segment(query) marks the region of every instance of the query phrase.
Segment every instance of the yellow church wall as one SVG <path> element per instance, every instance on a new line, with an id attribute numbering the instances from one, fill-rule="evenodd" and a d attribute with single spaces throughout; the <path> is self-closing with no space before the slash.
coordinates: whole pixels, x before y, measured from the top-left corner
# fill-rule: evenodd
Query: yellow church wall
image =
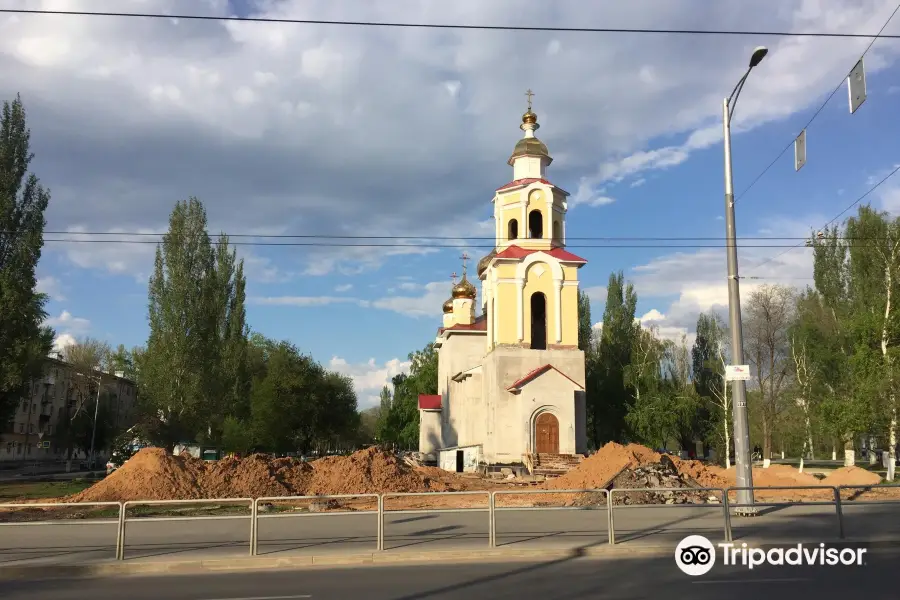
<path id="1" fill-rule="evenodd" d="M 568 282 L 571 281 L 578 281 L 578 268 L 574 266 L 567 266 L 563 265 L 562 268 L 563 272 L 564 280 Z"/>
<path id="2" fill-rule="evenodd" d="M 555 287 L 549 265 L 537 262 L 531 265 L 526 272 L 526 278 L 523 302 L 524 326 L 524 343 L 531 343 L 531 298 L 533 294 L 539 292 L 543 293 L 546 299 L 545 309 L 546 319 L 547 345 L 556 344 L 556 327 L 555 323 L 556 307 L 556 296 Z M 538 267 L 543 267 L 543 275 L 537 275 Z"/>
<path id="3" fill-rule="evenodd" d="M 518 286 L 514 283 L 499 283 L 496 289 L 495 306 L 500 308 L 496 309 L 497 343 L 502 344 L 513 344 L 518 343 L 517 331 L 518 321 L 517 322 Z"/>
<path id="4" fill-rule="evenodd" d="M 562 299 L 562 345 L 573 346 L 578 346 L 578 290 L 577 286 L 563 286 L 561 293 Z"/>

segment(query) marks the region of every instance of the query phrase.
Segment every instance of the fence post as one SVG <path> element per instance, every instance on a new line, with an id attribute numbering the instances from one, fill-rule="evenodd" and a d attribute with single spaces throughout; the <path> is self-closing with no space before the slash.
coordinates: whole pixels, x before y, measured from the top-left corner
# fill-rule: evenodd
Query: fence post
<path id="1" fill-rule="evenodd" d="M 127 523 L 127 510 L 129 503 L 127 501 L 121 504 L 119 541 L 120 547 L 118 560 L 125 561 L 125 547 Z"/>
<path id="2" fill-rule="evenodd" d="M 258 519 L 257 521 L 258 507 L 258 498 L 251 500 L 251 514 L 250 518 L 251 522 L 250 545 L 250 556 L 256 556 L 258 551 L 257 535 Z"/>
<path id="3" fill-rule="evenodd" d="M 839 539 L 844 539 L 845 537 L 844 525 L 842 507 L 842 502 L 840 490 L 841 490 L 841 486 L 837 486 L 833 488 L 836 513 L 839 529 Z"/>
<path id="4" fill-rule="evenodd" d="M 733 542 L 733 537 L 731 525 L 730 511 L 727 488 L 718 490 L 722 492 L 723 513 L 724 519 L 725 541 L 728 542 Z"/>
<path id="5" fill-rule="evenodd" d="M 495 491 L 489 492 L 489 548 L 496 548 L 496 525 L 495 502 Z"/>
<path id="6" fill-rule="evenodd" d="M 124 560 L 124 534 L 125 512 L 125 503 L 121 502 L 120 501 L 119 506 L 120 509 L 118 517 L 116 540 L 116 555 L 115 557 L 117 561 Z"/>
<path id="7" fill-rule="evenodd" d="M 377 497 L 377 517 L 378 521 L 377 536 L 377 551 L 383 551 L 384 549 L 384 494 L 379 494 Z"/>
<path id="8" fill-rule="evenodd" d="M 615 538 L 614 521 L 613 508 L 614 504 L 613 497 L 613 490 L 607 490 L 608 520 L 608 535 L 609 537 L 608 542 L 610 546 L 615 545 Z"/>

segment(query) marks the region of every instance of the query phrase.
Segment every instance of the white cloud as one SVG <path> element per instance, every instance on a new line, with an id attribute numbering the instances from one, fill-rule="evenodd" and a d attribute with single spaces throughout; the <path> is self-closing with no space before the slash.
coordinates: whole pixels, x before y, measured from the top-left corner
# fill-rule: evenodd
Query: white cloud
<path id="1" fill-rule="evenodd" d="M 63 310 L 58 317 L 50 317 L 45 320 L 43 324 L 53 328 L 56 334 L 53 345 L 54 351 L 63 352 L 65 347 L 77 343 L 77 339 L 85 335 L 90 330 L 90 320 L 73 316 L 69 311 Z"/>
<path id="2" fill-rule="evenodd" d="M 642 316 L 635 319 L 642 327 L 655 330 L 656 334 L 660 339 L 667 340 L 680 344 L 683 339 L 688 348 L 692 347 L 696 339 L 696 332 L 685 326 L 679 326 L 668 323 L 666 315 L 656 309 L 652 309 Z"/>
<path id="3" fill-rule="evenodd" d="M 443 302 L 450 296 L 450 285 L 446 280 L 439 282 L 431 282 L 418 287 L 424 291 L 421 295 L 394 296 L 384 297 L 371 302 L 372 307 L 395 312 L 406 316 L 417 317 L 431 317 L 440 315 Z"/>
<path id="4" fill-rule="evenodd" d="M 367 302 L 359 299 L 347 297 L 321 296 L 276 296 L 264 297 L 254 296 L 247 299 L 249 303 L 260 305 L 279 306 L 311 307 L 322 306 L 339 303 L 351 303 L 366 306 Z"/>
<path id="5" fill-rule="evenodd" d="M 638 36 L 566 36 L 561 44 L 557 34 L 368 28 L 24 15 L 0 18 L 0 95 L 21 91 L 31 118 L 41 178 L 54 193 L 47 218 L 50 230 L 82 225 L 82 231 L 162 231 L 173 202 L 193 193 L 205 202 L 212 223 L 232 233 L 277 225 L 296 234 L 391 235 L 412 231 L 422 236 L 463 229 L 486 213 L 492 190 L 503 183 L 504 156 L 520 136 L 518 118 L 524 108 L 524 87 L 534 88 L 543 138 L 556 158 L 550 179 L 575 182 L 589 172 L 578 200 L 596 207 L 616 196 L 596 191 L 607 181 L 641 180 L 653 169 L 671 168 L 719 139 L 718 113 L 725 84 L 739 78 L 754 40 L 736 43 L 725 53 L 718 37 Z M 747 129 L 817 103 L 848 70 L 869 40 L 779 39 L 743 93 L 735 125 Z M 836 0 L 823 7 L 807 0 L 772 0 L 773 10 L 760 10 L 756 3 L 727 3 L 702 17 L 709 28 L 876 31 L 893 8 L 892 0 Z M 513 1 L 440 3 L 435 0 L 320 2 L 284 0 L 251 4 L 253 16 L 390 21 L 503 22 L 518 6 Z M 282 253 L 295 266 L 248 259 L 248 276 L 279 282 L 295 274 L 360 273 L 380 267 L 388 259 L 437 250 L 396 246 L 354 248 L 309 246 Z M 527 22 L 553 26 L 599 20 L 655 27 L 698 17 L 702 8 L 687 0 L 635 0 L 596 7 L 577 1 L 530 8 Z M 145 279 L 152 260 L 153 244 L 48 244 L 79 266 Z M 66 9 L 154 12 L 184 10 L 176 0 L 69 0 Z M 867 56 L 867 69 L 872 73 L 894 61 L 899 45 L 882 39 Z M 226 15 L 234 10 L 227 0 L 205 0 L 203 14 Z M 453 206 L 451 222 L 435 219 L 435 207 Z M 676 140 L 656 149 L 648 141 L 659 138 Z M 58 7 L 50 1 L 26 6 Z"/>
<path id="6" fill-rule="evenodd" d="M 36 290 L 41 293 L 47 294 L 50 299 L 56 301 L 63 301 L 67 299 L 62 292 L 62 285 L 59 279 L 52 276 L 38 278 L 36 285 Z"/>
<path id="7" fill-rule="evenodd" d="M 391 387 L 391 381 L 393 377 L 399 374 L 408 372 L 411 363 L 397 358 L 389 360 L 382 364 L 378 364 L 374 359 L 361 363 L 351 364 L 341 357 L 333 356 L 327 367 L 332 370 L 348 376 L 353 380 L 359 404 L 360 410 L 378 405 L 380 392 L 384 386 Z"/>
<path id="8" fill-rule="evenodd" d="M 607 299 L 607 286 L 590 286 L 582 288 L 582 291 L 584 291 L 592 302 L 605 302 Z"/>
<path id="9" fill-rule="evenodd" d="M 53 351 L 65 354 L 65 349 L 69 346 L 77 344 L 77 340 L 73 335 L 69 334 L 62 334 L 55 337 L 53 344 Z"/>
<path id="10" fill-rule="evenodd" d="M 353 288 L 353 284 L 347 283 L 349 284 L 342 284 L 335 287 L 335 291 L 339 293 L 341 293 L 349 291 Z"/>
<path id="11" fill-rule="evenodd" d="M 900 185 L 885 188 L 879 195 L 881 208 L 886 211 L 892 214 L 900 214 Z"/>

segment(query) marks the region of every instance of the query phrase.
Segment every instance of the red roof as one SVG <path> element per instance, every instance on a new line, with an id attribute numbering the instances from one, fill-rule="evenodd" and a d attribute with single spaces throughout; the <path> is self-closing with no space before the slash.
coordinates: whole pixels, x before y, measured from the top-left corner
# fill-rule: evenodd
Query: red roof
<path id="1" fill-rule="evenodd" d="M 556 371 L 561 375 L 570 381 L 580 389 L 584 390 L 583 386 L 569 377 L 564 373 L 551 364 L 547 364 L 533 370 L 515 382 L 506 389 L 511 392 L 512 392 L 520 389 L 540 375 L 552 369 Z"/>
<path id="2" fill-rule="evenodd" d="M 438 333 L 439 335 L 445 331 L 487 331 L 487 320 L 483 315 L 478 317 L 474 323 L 470 324 L 457 324 L 447 328 L 439 327 Z"/>
<path id="3" fill-rule="evenodd" d="M 418 408 L 422 410 L 441 410 L 442 399 L 442 395 L 426 395 L 422 394 L 418 396 Z"/>
<path id="4" fill-rule="evenodd" d="M 526 249 L 515 245 L 511 245 L 496 255 L 495 258 L 506 259 L 521 259 L 536 252 L 542 252 L 564 262 L 572 262 L 587 263 L 586 260 L 562 248 L 557 247 L 547 250 Z"/>
<path id="5" fill-rule="evenodd" d="M 514 180 L 497 189 L 497 192 L 516 187 L 525 186 L 535 183 L 541 183 L 555 187 L 568 196 L 568 192 L 554 185 L 546 179 L 538 178 L 524 178 L 520 179 Z"/>

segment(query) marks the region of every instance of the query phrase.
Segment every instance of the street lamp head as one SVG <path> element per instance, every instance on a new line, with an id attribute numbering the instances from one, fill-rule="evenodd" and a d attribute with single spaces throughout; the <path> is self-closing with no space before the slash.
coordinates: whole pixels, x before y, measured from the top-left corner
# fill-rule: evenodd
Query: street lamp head
<path id="1" fill-rule="evenodd" d="M 753 68 L 760 64 L 760 63 L 768 53 L 768 49 L 764 46 L 757 46 L 754 50 L 751 56 L 749 66 L 751 68 Z"/>

